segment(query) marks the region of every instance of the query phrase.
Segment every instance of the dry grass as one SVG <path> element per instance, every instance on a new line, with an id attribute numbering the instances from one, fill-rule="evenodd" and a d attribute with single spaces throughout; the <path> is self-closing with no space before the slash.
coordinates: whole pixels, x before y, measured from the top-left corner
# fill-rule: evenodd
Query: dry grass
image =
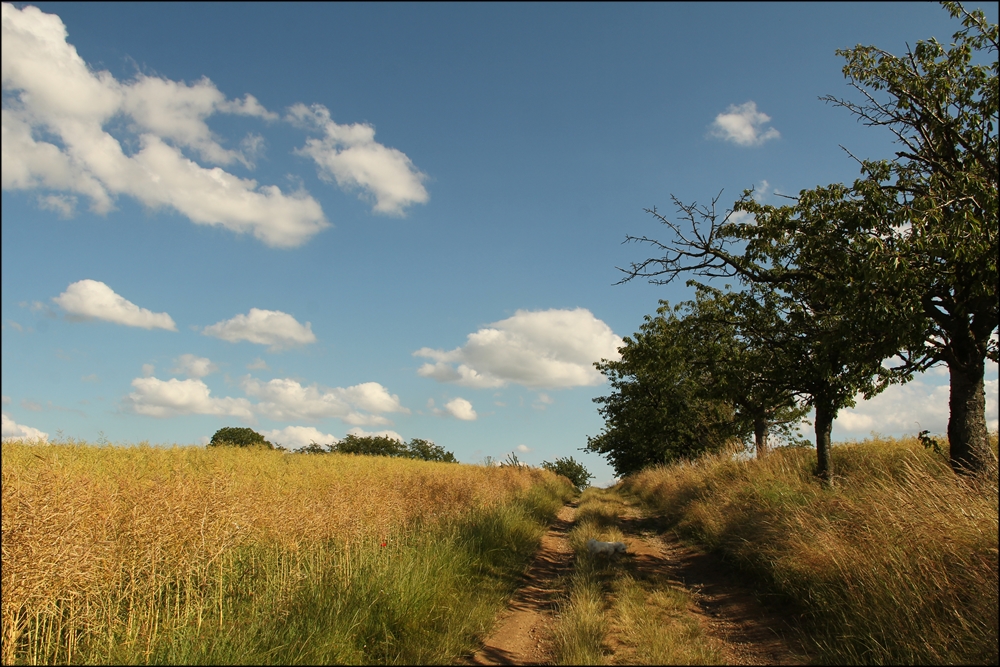
<path id="1" fill-rule="evenodd" d="M 159 652 L 171 636 L 194 633 L 193 642 L 209 623 L 220 630 L 246 622 L 246 614 L 291 609 L 296 595 L 311 577 L 328 576 L 333 569 L 351 581 L 352 570 L 372 565 L 351 561 L 363 556 L 369 560 L 411 539 L 415 525 L 430 529 L 478 512 L 482 517 L 552 480 L 552 474 L 535 469 L 496 468 L 348 455 L 290 455 L 268 450 L 130 447 L 97 447 L 76 443 L 58 445 L 5 442 L 2 451 L 2 662 L 114 661 L 126 655 L 144 661 L 173 661 Z"/>
<path id="2" fill-rule="evenodd" d="M 695 462 L 648 470 L 627 479 L 624 486 L 673 520 L 680 532 L 731 557 L 762 578 L 766 586 L 799 603 L 807 613 L 809 634 L 822 660 L 834 663 L 949 663 L 996 664 L 998 623 L 998 495 L 996 479 L 969 480 L 954 476 L 943 457 L 925 449 L 917 439 L 878 439 L 833 447 L 833 465 L 838 475 L 834 489 L 823 489 L 810 474 L 816 455 L 808 449 L 780 449 L 762 460 L 740 462 L 725 456 L 706 457 Z"/>
<path id="3" fill-rule="evenodd" d="M 693 601 L 687 592 L 670 583 L 666 575 L 634 578 L 627 558 L 610 560 L 590 555 L 585 547 L 588 539 L 631 542 L 620 530 L 619 519 L 630 510 L 630 503 L 614 490 L 589 488 L 581 495 L 574 526 L 568 537 L 576 555 L 575 568 L 569 583 L 570 595 L 561 609 L 560 623 L 556 630 L 556 652 L 558 664 L 574 665 L 631 664 L 667 665 L 723 664 L 722 656 L 713 642 L 705 636 L 698 621 L 688 610 Z"/>

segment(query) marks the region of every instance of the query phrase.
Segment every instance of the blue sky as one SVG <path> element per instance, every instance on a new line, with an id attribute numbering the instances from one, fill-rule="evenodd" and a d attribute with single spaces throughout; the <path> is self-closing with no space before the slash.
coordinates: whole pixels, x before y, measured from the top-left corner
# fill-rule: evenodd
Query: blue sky
<path id="1" fill-rule="evenodd" d="M 751 185 L 768 201 L 819 184 L 854 180 L 858 168 L 840 147 L 870 159 L 892 156 L 891 136 L 816 98 L 828 94 L 854 98 L 834 49 L 870 43 L 897 53 L 931 35 L 946 43 L 959 26 L 938 5 L 922 3 L 628 4 L 13 3 L 3 5 L 2 436 L 70 437 L 93 441 L 201 444 L 223 425 L 248 425 L 290 448 L 364 432 L 431 439 L 467 463 L 514 453 L 529 464 L 574 455 L 607 484 L 614 475 L 602 458 L 578 451 L 603 425 L 592 399 L 609 391 L 591 363 L 617 354 L 616 348 L 664 298 L 674 303 L 693 296 L 684 285 L 619 284 L 617 267 L 649 257 L 650 248 L 621 244 L 626 234 L 667 237 L 644 208 L 671 212 L 669 195 L 728 206 Z M 946 430 L 947 370 L 935 370 L 841 414 L 834 427 L 834 439 Z M 988 366 L 988 419 L 997 428 L 997 368 Z"/>

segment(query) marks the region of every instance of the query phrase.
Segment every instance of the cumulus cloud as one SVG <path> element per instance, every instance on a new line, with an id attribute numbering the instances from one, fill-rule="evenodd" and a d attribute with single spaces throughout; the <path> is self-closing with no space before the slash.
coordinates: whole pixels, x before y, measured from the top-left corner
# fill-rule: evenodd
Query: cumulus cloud
<path id="1" fill-rule="evenodd" d="M 718 114 L 711 125 L 711 136 L 735 143 L 741 146 L 759 146 L 769 140 L 780 137 L 780 133 L 773 127 L 764 128 L 764 124 L 768 123 L 771 119 L 768 115 L 758 111 L 755 102 L 749 101 L 740 105 L 730 105 L 725 113 Z"/>
<path id="2" fill-rule="evenodd" d="M 249 153 L 225 148 L 207 127 L 206 118 L 216 112 L 276 119 L 249 94 L 241 100 L 229 100 L 205 77 L 192 85 L 144 75 L 131 82 L 119 82 L 107 71 L 93 72 L 67 40 L 67 29 L 58 16 L 28 5 L 21 10 L 5 2 L 2 7 L 2 81 L 5 94 L 2 115 L 2 188 L 11 190 L 44 189 L 61 193 L 43 199 L 43 205 L 66 215 L 75 207 L 75 194 L 88 198 L 92 211 L 103 214 L 113 210 L 116 196 L 131 196 L 150 208 L 171 207 L 195 223 L 220 226 L 238 233 L 251 233 L 269 246 L 297 247 L 329 225 L 318 202 L 303 191 L 284 193 L 276 186 L 259 186 L 255 180 L 240 178 L 218 167 L 203 167 L 182 153 L 186 149 L 209 163 L 228 165 L 237 162 L 252 168 L 253 157 L 262 147 L 260 141 L 249 137 Z M 104 127 L 117 117 L 126 117 L 131 139 L 136 139 L 139 150 L 130 156 Z"/>
<path id="3" fill-rule="evenodd" d="M 58 305 L 73 319 L 98 319 L 119 324 L 147 329 L 160 328 L 176 332 L 176 325 L 167 313 L 156 313 L 136 305 L 120 296 L 103 282 L 86 279 L 69 285 L 65 292 L 51 299 Z"/>
<path id="4" fill-rule="evenodd" d="M 321 432 L 314 427 L 302 426 L 289 426 L 282 429 L 275 429 L 267 431 L 260 431 L 269 442 L 282 445 L 288 449 L 297 449 L 307 446 L 313 442 L 322 445 L 327 445 L 338 442 L 339 438 L 331 434 Z"/>
<path id="5" fill-rule="evenodd" d="M 321 389 L 318 385 L 304 386 L 295 380 L 287 378 L 275 379 L 266 382 L 247 376 L 241 383 L 245 393 L 260 400 L 254 409 L 271 419 L 289 421 L 321 419 L 335 417 L 352 426 L 385 425 L 391 423 L 382 413 L 410 413 L 408 409 L 401 405 L 397 396 L 389 394 L 385 387 L 375 382 L 368 382 L 346 388 Z"/>
<path id="6" fill-rule="evenodd" d="M 523 444 L 519 444 L 516 448 L 517 451 L 523 453 L 527 453 L 531 451 L 531 449 L 525 445 Z"/>
<path id="7" fill-rule="evenodd" d="M 841 428 L 851 434 L 866 434 L 872 431 L 888 434 L 914 433 L 925 429 L 938 434 L 946 434 L 949 415 L 950 388 L 948 384 L 934 386 L 920 379 L 915 379 L 905 385 L 892 385 L 883 392 L 869 400 L 859 400 L 855 407 L 839 411 L 834 428 Z M 985 381 L 986 407 L 986 420 L 989 429 L 998 429 L 998 407 L 997 398 L 1000 383 L 994 379 Z"/>
<path id="8" fill-rule="evenodd" d="M 313 343 L 317 340 L 311 329 L 311 323 L 307 322 L 304 327 L 290 315 L 280 311 L 274 311 L 252 308 L 247 315 L 238 315 L 205 328 L 202 333 L 231 342 L 245 341 L 270 346 L 271 352 L 295 346 Z"/>
<path id="9" fill-rule="evenodd" d="M 363 197 L 374 200 L 373 211 L 393 215 L 403 215 L 407 206 L 417 203 L 427 203 L 429 196 L 422 183 L 426 178 L 405 154 L 396 149 L 387 147 L 374 140 L 375 128 L 368 124 L 340 125 L 333 121 L 327 108 L 318 104 L 311 105 L 297 104 L 289 109 L 287 119 L 294 124 L 323 132 L 323 138 L 310 138 L 296 153 L 313 159 L 317 166 L 320 177 L 329 182 L 335 182 L 344 190 L 360 190 Z"/>
<path id="10" fill-rule="evenodd" d="M 131 384 L 135 390 L 126 397 L 124 405 L 127 410 L 142 415 L 157 417 L 170 417 L 182 415 L 199 414 L 235 417 L 253 422 L 254 416 L 251 403 L 246 398 L 216 398 L 211 396 L 210 389 L 199 379 L 178 380 L 174 379 L 164 381 L 154 377 L 135 378 Z"/>
<path id="11" fill-rule="evenodd" d="M 2 424 L 0 424 L 0 437 L 2 441 L 15 440 L 48 440 L 48 434 L 38 429 L 28 426 L 18 424 L 4 412 L 2 415 Z"/>
<path id="12" fill-rule="evenodd" d="M 476 420 L 478 416 L 472 405 L 468 400 L 461 398 L 455 398 L 444 405 L 444 411 L 449 415 L 459 420 L 470 421 Z"/>
<path id="13" fill-rule="evenodd" d="M 191 378 L 200 378 L 208 375 L 218 370 L 218 367 L 207 358 L 203 357 L 198 357 L 192 354 L 183 354 L 175 360 L 175 366 L 170 372 L 186 375 Z"/>
<path id="14" fill-rule="evenodd" d="M 578 308 L 573 310 L 517 311 L 514 316 L 491 324 L 468 336 L 466 345 L 449 351 L 423 348 L 414 352 L 414 356 L 431 359 L 433 363 L 425 363 L 418 370 L 419 375 L 474 388 L 497 387 L 512 383 L 538 388 L 556 388 L 599 385 L 605 377 L 591 365 L 602 358 L 618 360 L 622 339 L 587 309 Z"/>

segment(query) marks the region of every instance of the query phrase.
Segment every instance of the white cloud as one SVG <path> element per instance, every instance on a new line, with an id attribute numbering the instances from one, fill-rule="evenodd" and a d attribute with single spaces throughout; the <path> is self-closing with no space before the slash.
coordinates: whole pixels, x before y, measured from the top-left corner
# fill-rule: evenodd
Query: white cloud
<path id="1" fill-rule="evenodd" d="M 135 378 L 131 383 L 135 390 L 125 398 L 125 408 L 140 415 L 159 417 L 168 417 L 191 414 L 199 414 L 237 417 L 251 422 L 254 418 L 251 402 L 244 398 L 215 398 L 210 395 L 210 389 L 199 379 L 178 380 L 172 379 L 165 381 L 153 377 Z"/>
<path id="2" fill-rule="evenodd" d="M 207 161 L 225 165 L 238 161 L 249 168 L 261 142 L 251 139 L 247 145 L 251 154 L 224 148 L 210 131 L 204 120 L 214 113 L 240 114 L 275 119 L 249 94 L 241 100 L 229 100 L 206 78 L 191 85 L 143 75 L 131 83 L 118 82 L 108 71 L 93 72 L 67 40 L 67 30 L 59 17 L 30 6 L 19 9 L 5 2 L 2 8 L 2 76 L 5 107 L 2 112 L 2 185 L 4 189 L 48 189 L 63 192 L 62 199 L 44 199 L 45 206 L 69 213 L 73 193 L 90 198 L 92 211 L 106 213 L 113 209 L 116 195 L 132 196 L 150 208 L 169 206 L 199 224 L 218 225 L 239 233 L 249 232 L 270 246 L 291 247 L 300 245 L 327 226 L 320 204 L 305 192 L 283 193 L 277 186 L 259 186 L 255 180 L 239 178 L 217 167 L 204 168 L 185 156 L 181 149 L 188 149 Z M 139 151 L 128 156 L 119 141 L 104 129 L 105 125 L 124 114 L 134 139 L 138 139 Z M 52 137 L 54 141 L 36 140 L 38 135 Z"/>
<path id="3" fill-rule="evenodd" d="M 311 323 L 307 322 L 304 327 L 290 315 L 279 311 L 272 311 L 252 308 L 247 315 L 238 315 L 229 320 L 225 320 L 205 328 L 202 333 L 231 342 L 245 340 L 256 344 L 269 345 L 271 352 L 286 348 L 315 342 L 316 338 L 311 329 Z"/>
<path id="4" fill-rule="evenodd" d="M 185 354 L 175 359 L 175 366 L 170 372 L 186 375 L 191 378 L 199 378 L 204 377 L 218 370 L 218 367 L 207 358 L 203 357 L 198 357 L 192 354 Z"/>
<path id="5" fill-rule="evenodd" d="M 769 116 L 757 110 L 755 102 L 749 101 L 740 105 L 730 105 L 725 113 L 717 115 L 711 126 L 711 136 L 735 143 L 741 146 L 758 146 L 769 140 L 780 137 L 780 133 L 774 127 L 763 128 L 763 125 L 771 120 Z"/>
<path id="6" fill-rule="evenodd" d="M 335 417 L 353 426 L 385 425 L 391 423 L 379 413 L 410 413 L 399 402 L 398 396 L 389 394 L 383 386 L 373 381 L 346 388 L 321 389 L 315 384 L 307 387 L 292 379 L 274 379 L 264 382 L 248 376 L 241 384 L 247 395 L 260 399 L 255 408 L 258 412 L 272 419 L 293 421 L 305 419 L 312 420 Z"/>
<path id="7" fill-rule="evenodd" d="M 119 324 L 147 329 L 160 328 L 176 332 L 176 325 L 167 313 L 154 313 L 147 309 L 139 307 L 120 296 L 104 283 L 95 280 L 85 279 L 69 285 L 66 291 L 52 300 L 75 319 L 99 319 Z"/>
<path id="8" fill-rule="evenodd" d="M 289 449 L 298 449 L 314 442 L 320 445 L 326 445 L 338 442 L 339 438 L 331 434 L 324 433 L 313 427 L 301 426 L 289 426 L 281 430 L 260 431 L 268 441 L 281 445 Z"/>
<path id="9" fill-rule="evenodd" d="M 32 440 L 48 440 L 48 434 L 38 429 L 28 426 L 18 424 L 5 413 L 2 416 L 2 424 L 0 424 L 0 437 L 4 441 L 15 439 Z"/>
<path id="10" fill-rule="evenodd" d="M 333 121 L 327 108 L 318 104 L 307 107 L 303 104 L 296 104 L 289 109 L 288 120 L 297 125 L 322 131 L 324 135 L 322 139 L 310 138 L 296 153 L 312 158 L 317 165 L 321 179 L 335 182 L 344 190 L 360 189 L 364 197 L 374 199 L 374 211 L 394 215 L 403 215 L 407 206 L 428 201 L 429 196 L 422 183 L 426 178 L 401 151 L 380 144 L 374 140 L 375 128 L 368 124 L 340 125 Z"/>
<path id="11" fill-rule="evenodd" d="M 925 383 L 919 377 L 906 384 L 892 386 L 870 400 L 860 400 L 854 408 L 840 410 L 834 426 L 853 434 L 863 434 L 873 431 L 886 434 L 912 434 L 924 429 L 939 434 L 946 434 L 949 415 L 950 386 L 946 384 L 936 386 Z M 989 429 L 998 429 L 998 408 L 997 397 L 1000 382 L 994 379 L 985 381 L 986 407 L 986 420 Z M 924 375 L 928 378 L 938 374 L 931 371 Z"/>
<path id="12" fill-rule="evenodd" d="M 517 451 L 523 453 L 527 453 L 531 451 L 531 449 L 525 445 L 523 444 L 519 444 L 516 448 Z"/>
<path id="13" fill-rule="evenodd" d="M 461 398 L 455 398 L 444 405 L 444 410 L 453 417 L 460 420 L 469 421 L 476 420 L 478 416 L 472 405 L 468 400 Z"/>
<path id="14" fill-rule="evenodd" d="M 599 385 L 605 377 L 591 365 L 603 358 L 620 359 L 617 348 L 622 345 L 622 339 L 587 309 L 578 308 L 574 310 L 518 311 L 513 316 L 468 335 L 466 345 L 450 351 L 422 348 L 413 355 L 430 359 L 435 363 L 425 363 L 418 371 L 419 375 L 475 388 L 496 387 L 512 382 L 530 387 L 566 387 Z"/>
<path id="15" fill-rule="evenodd" d="M 73 217 L 77 203 L 77 197 L 69 195 L 48 195 L 38 197 L 38 203 L 40 208 L 54 211 L 60 215 L 60 217 L 67 219 Z"/>
<path id="16" fill-rule="evenodd" d="M 141 370 L 144 377 L 148 377 L 152 376 L 155 372 L 155 365 L 147 363 L 142 365 Z"/>

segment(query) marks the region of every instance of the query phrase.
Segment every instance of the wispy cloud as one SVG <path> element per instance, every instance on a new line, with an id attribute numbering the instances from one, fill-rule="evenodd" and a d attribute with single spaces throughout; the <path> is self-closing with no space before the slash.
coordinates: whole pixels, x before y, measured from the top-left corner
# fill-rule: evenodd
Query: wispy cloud
<path id="1" fill-rule="evenodd" d="M 199 378 L 204 377 L 218 370 L 218 367 L 207 358 L 203 357 L 198 357 L 192 354 L 185 354 L 175 359 L 175 366 L 170 372 L 186 375 L 191 378 Z"/>
<path id="2" fill-rule="evenodd" d="M 780 133 L 773 127 L 763 127 L 772 119 L 767 115 L 758 111 L 755 102 L 749 101 L 740 105 L 730 105 L 725 113 L 718 114 L 710 127 L 711 136 L 743 146 L 759 146 L 769 140 L 780 137 Z"/>
<path id="3" fill-rule="evenodd" d="M 140 307 L 117 294 L 103 282 L 87 279 L 69 285 L 64 293 L 51 299 L 66 312 L 70 318 L 78 320 L 97 319 L 123 325 L 147 329 L 160 328 L 172 331 L 178 330 L 173 320 L 167 313 L 156 313 Z"/>
<path id="4" fill-rule="evenodd" d="M 513 316 L 468 335 L 466 345 L 449 351 L 423 347 L 412 354 L 433 360 L 419 368 L 418 375 L 474 388 L 498 387 L 510 383 L 533 387 L 559 387 L 592 386 L 604 382 L 604 376 L 592 366 L 602 358 L 618 359 L 622 339 L 587 309 L 578 308 L 573 310 L 517 311 Z"/>

